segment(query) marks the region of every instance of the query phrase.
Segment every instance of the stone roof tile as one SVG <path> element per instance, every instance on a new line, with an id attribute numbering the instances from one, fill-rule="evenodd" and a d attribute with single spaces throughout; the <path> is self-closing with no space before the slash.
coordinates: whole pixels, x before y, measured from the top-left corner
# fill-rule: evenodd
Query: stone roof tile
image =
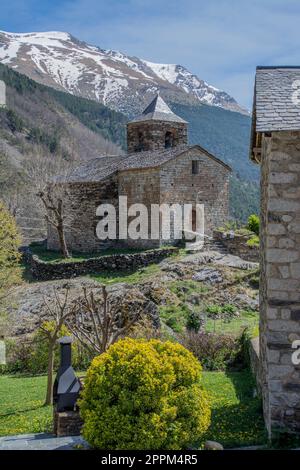
<path id="1" fill-rule="evenodd" d="M 91 182 L 95 182 L 100 181 L 113 174 L 118 168 L 118 164 L 127 156 L 102 156 L 83 162 L 75 168 L 65 175 L 61 175 L 55 178 L 55 182 L 66 182 L 70 183 Z"/>
<path id="2" fill-rule="evenodd" d="M 255 86 L 255 99 L 254 103 L 255 127 L 256 132 L 265 132 L 285 130 L 300 130 L 300 93 L 295 101 L 295 90 L 300 90 L 300 67 L 257 67 Z"/>
<path id="3" fill-rule="evenodd" d="M 165 102 L 158 93 L 145 109 L 141 115 L 133 119 L 130 123 L 132 123 L 153 120 L 186 123 L 186 121 L 181 118 L 174 113 Z"/>
<path id="4" fill-rule="evenodd" d="M 187 145 L 182 145 L 169 149 L 165 149 L 158 151 L 147 151 L 134 153 L 121 156 L 103 156 L 84 162 L 73 170 L 68 175 L 60 176 L 54 182 L 67 183 L 97 182 L 101 181 L 119 171 L 123 171 L 139 169 L 153 168 L 161 166 L 165 163 L 175 158 L 181 154 L 191 149 L 198 149 L 217 162 L 222 165 L 229 171 L 231 171 L 230 167 L 198 145 L 189 146 Z"/>

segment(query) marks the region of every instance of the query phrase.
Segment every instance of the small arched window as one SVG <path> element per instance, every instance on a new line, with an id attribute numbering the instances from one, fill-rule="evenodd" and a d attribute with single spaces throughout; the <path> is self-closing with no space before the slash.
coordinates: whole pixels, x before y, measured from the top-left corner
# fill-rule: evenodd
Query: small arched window
<path id="1" fill-rule="evenodd" d="M 165 148 L 167 149 L 173 147 L 174 143 L 174 140 L 172 132 L 168 131 L 167 131 L 165 135 Z"/>
<path id="2" fill-rule="evenodd" d="M 195 174 L 199 174 L 200 168 L 200 162 L 196 160 L 193 160 L 192 163 L 192 174 L 197 175 Z"/>

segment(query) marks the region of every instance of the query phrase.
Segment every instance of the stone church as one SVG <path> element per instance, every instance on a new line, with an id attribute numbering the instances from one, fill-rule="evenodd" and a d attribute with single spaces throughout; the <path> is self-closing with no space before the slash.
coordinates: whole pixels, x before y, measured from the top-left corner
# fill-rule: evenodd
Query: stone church
<path id="1" fill-rule="evenodd" d="M 67 243 L 70 250 L 80 252 L 96 252 L 110 247 L 119 248 L 123 247 L 142 248 L 158 247 L 167 243 L 172 244 L 176 242 L 173 238 L 167 240 L 160 238 L 156 239 L 98 240 L 96 229 L 99 219 L 96 214 L 97 207 L 101 204 L 113 204 L 118 213 L 119 196 L 128 196 L 128 208 L 131 204 L 142 203 L 150 210 L 151 204 L 204 204 L 205 216 L 205 233 L 211 235 L 214 228 L 220 226 L 228 220 L 229 204 L 229 185 L 230 167 L 198 145 L 188 146 L 188 123 L 172 112 L 161 96 L 157 95 L 142 113 L 127 124 L 127 154 L 122 156 L 101 156 L 83 163 L 64 178 L 59 178 L 56 184 L 62 185 L 65 191 L 64 202 L 64 209 L 68 219 L 66 234 Z M 49 225 L 48 230 L 48 249 L 59 249 L 56 232 Z"/>

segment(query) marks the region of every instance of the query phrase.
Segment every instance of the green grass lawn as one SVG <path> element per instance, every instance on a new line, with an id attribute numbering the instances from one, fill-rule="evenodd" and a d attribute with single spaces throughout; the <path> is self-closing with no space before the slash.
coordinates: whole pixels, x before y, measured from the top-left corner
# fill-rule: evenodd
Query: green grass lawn
<path id="1" fill-rule="evenodd" d="M 259 323 L 259 316 L 258 312 L 250 310 L 241 310 L 239 316 L 226 320 L 222 319 L 218 319 L 208 318 L 205 328 L 207 332 L 211 333 L 213 332 L 223 334 L 231 334 L 237 336 L 247 327 L 251 331 L 255 330 Z"/>
<path id="2" fill-rule="evenodd" d="M 257 398 L 253 397 L 254 385 L 253 377 L 249 371 L 244 371 L 240 372 L 203 372 L 203 382 L 206 389 L 210 393 L 212 408 L 212 423 L 203 440 L 214 440 L 221 443 L 226 447 L 235 447 L 265 444 L 267 443 L 267 435 L 264 426 L 261 405 L 261 401 Z"/>
<path id="3" fill-rule="evenodd" d="M 219 372 L 204 372 L 204 384 L 211 397 L 212 409 L 212 424 L 205 438 L 218 441 L 228 447 L 265 443 L 266 439 L 260 407 L 260 402 L 257 398 L 253 398 L 253 382 L 250 373 L 246 371 L 229 373 Z M 51 431 L 52 421 L 52 408 L 43 406 L 44 397 L 46 388 L 46 376 L 30 377 L 0 376 L 0 435 L 8 435 Z"/>
<path id="4" fill-rule="evenodd" d="M 21 378 L 17 376 L 0 376 L 0 435 L 34 433 L 50 431 L 52 424 L 52 407 L 48 407 L 43 406 L 46 390 L 46 377 L 44 376 Z"/>
<path id="5" fill-rule="evenodd" d="M 206 316 L 206 321 L 204 331 L 208 333 L 226 334 L 238 337 L 246 327 L 251 332 L 255 331 L 259 324 L 259 316 L 257 311 L 245 310 L 240 312 L 240 316 L 227 319 L 214 319 Z M 188 307 L 184 304 L 176 305 L 159 306 L 160 318 L 171 328 L 176 332 L 180 333 L 184 331 L 189 313 Z"/>
<path id="6" fill-rule="evenodd" d="M 160 272 L 160 267 L 156 264 L 152 264 L 140 269 L 133 271 L 111 271 L 103 272 L 99 274 L 92 274 L 88 276 L 102 284 L 110 285 L 108 284 L 122 283 L 122 282 L 130 284 L 134 284 L 143 281 Z"/>
<path id="7" fill-rule="evenodd" d="M 63 258 L 60 252 L 55 251 L 51 250 L 47 250 L 45 246 L 37 243 L 31 243 L 30 248 L 31 252 L 39 257 L 43 261 L 51 263 L 66 262 L 82 261 L 91 258 L 99 257 L 117 254 L 128 254 L 137 253 L 145 251 L 141 249 L 108 249 L 101 252 L 91 253 L 71 253 L 71 258 Z"/>

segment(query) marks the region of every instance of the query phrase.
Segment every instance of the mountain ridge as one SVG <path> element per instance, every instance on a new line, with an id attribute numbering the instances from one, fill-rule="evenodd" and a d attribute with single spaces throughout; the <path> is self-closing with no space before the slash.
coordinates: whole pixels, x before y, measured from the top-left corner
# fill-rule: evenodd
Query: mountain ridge
<path id="1" fill-rule="evenodd" d="M 182 104 L 196 105 L 201 103 L 226 109 L 244 114 L 250 114 L 237 103 L 235 99 L 225 92 L 209 84 L 179 64 L 161 64 L 130 56 L 121 52 L 90 45 L 76 38 L 68 33 L 56 31 L 27 33 L 11 33 L 0 30 L 0 61 L 5 64 L 41 83 L 80 96 L 100 102 L 131 117 L 140 112 L 150 99 L 153 94 L 159 90 L 165 99 Z"/>

